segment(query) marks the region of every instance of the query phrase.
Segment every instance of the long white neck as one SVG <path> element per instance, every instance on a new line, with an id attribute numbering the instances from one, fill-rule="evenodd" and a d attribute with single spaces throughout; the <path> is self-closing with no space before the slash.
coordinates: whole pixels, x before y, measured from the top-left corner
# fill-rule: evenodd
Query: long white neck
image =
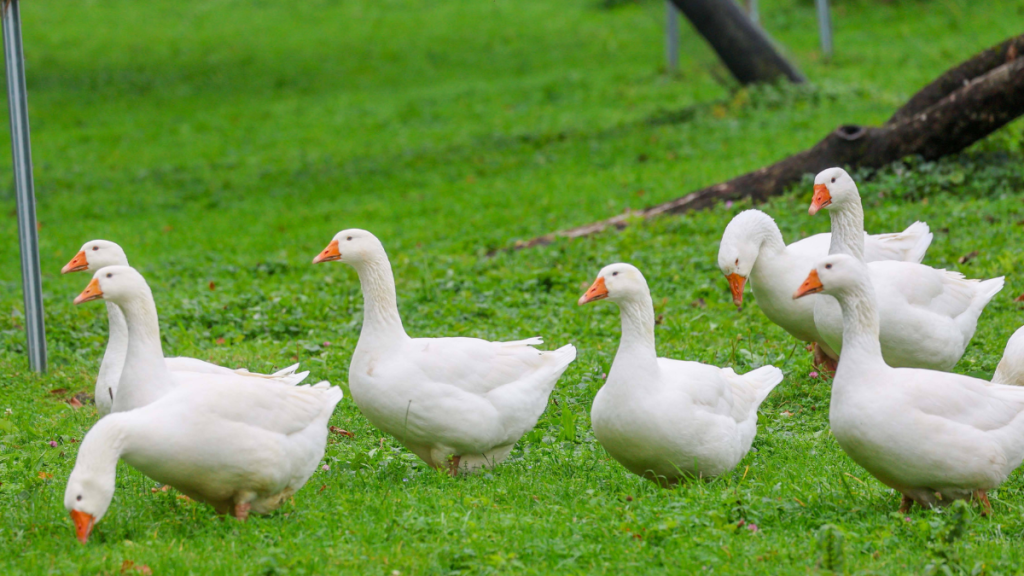
<path id="1" fill-rule="evenodd" d="M 760 246 L 759 254 L 778 254 L 785 250 L 786 246 L 780 230 L 775 222 L 770 217 L 765 214 L 759 214 L 757 218 L 752 220 L 749 224 L 750 228 L 748 231 L 749 236 L 754 243 Z"/>
<path id="2" fill-rule="evenodd" d="M 113 407 L 114 412 L 129 410 L 144 406 L 159 398 L 171 389 L 173 384 L 165 363 L 162 349 L 157 311 L 149 287 L 131 299 L 123 302 L 120 306 L 124 314 L 128 330 L 128 345 L 124 366 L 115 396 Z"/>
<path id="3" fill-rule="evenodd" d="M 101 419 L 90 429 L 80 445 L 74 470 L 74 474 L 83 473 L 93 476 L 100 475 L 108 475 L 113 478 L 117 463 L 128 442 L 129 436 L 126 429 L 125 420 L 121 415 L 114 415 Z"/>
<path id="4" fill-rule="evenodd" d="M 619 302 L 621 325 L 621 335 L 620 344 L 610 371 L 609 380 L 615 379 L 621 373 L 625 378 L 642 371 L 657 370 L 657 356 L 654 331 L 655 319 L 652 300 L 648 292 L 638 297 Z M 638 381 L 633 377 L 632 381 Z"/>
<path id="5" fill-rule="evenodd" d="M 109 412 L 123 368 L 128 348 L 128 330 L 124 315 L 118 306 L 112 302 L 105 301 L 108 317 L 109 337 L 99 370 L 95 400 L 98 408 L 102 408 L 102 414 Z"/>
<path id="6" fill-rule="evenodd" d="M 829 210 L 831 222 L 831 241 L 829 255 L 840 254 L 850 255 L 864 262 L 864 212 L 858 195 L 855 202 L 847 202 L 841 207 L 836 207 Z"/>
<path id="7" fill-rule="evenodd" d="M 875 300 L 874 288 L 868 281 L 849 289 L 843 298 L 838 298 L 843 318 L 843 332 L 842 351 L 838 370 L 843 370 L 844 363 L 852 369 L 862 369 L 867 365 L 885 365 L 880 346 L 879 335 L 879 320 Z"/>
<path id="8" fill-rule="evenodd" d="M 393 342 L 397 339 L 403 340 L 408 338 L 399 315 L 394 277 L 390 263 L 385 254 L 378 257 L 353 264 L 359 276 L 364 299 L 364 319 L 359 340 Z"/>
<path id="9" fill-rule="evenodd" d="M 97 519 L 102 518 L 108 508 L 115 489 L 117 461 L 126 450 L 131 437 L 125 424 L 128 414 L 114 414 L 101 418 L 87 433 L 80 446 L 74 468 L 69 478 L 69 486 L 101 488 L 103 494 L 91 494 L 91 498 L 103 499 L 95 501 L 92 512 L 96 515 Z M 70 494 L 74 497 L 82 494 Z"/>

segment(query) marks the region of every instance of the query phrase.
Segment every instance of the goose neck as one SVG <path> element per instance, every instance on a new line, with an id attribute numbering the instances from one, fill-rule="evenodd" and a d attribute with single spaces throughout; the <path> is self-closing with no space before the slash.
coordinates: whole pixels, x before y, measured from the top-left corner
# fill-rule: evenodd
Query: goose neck
<path id="1" fill-rule="evenodd" d="M 777 254 L 784 251 L 786 247 L 783 237 L 779 228 L 775 221 L 766 215 L 753 223 L 752 236 L 760 247 L 759 253 Z"/>
<path id="2" fill-rule="evenodd" d="M 367 338 L 403 339 L 407 337 L 398 311 L 395 281 L 390 263 L 386 257 L 378 259 L 361 262 L 354 266 L 359 277 L 364 300 L 364 319 L 360 339 Z"/>
<path id="3" fill-rule="evenodd" d="M 864 262 L 864 215 L 862 206 L 858 197 L 856 200 L 841 207 L 836 207 L 829 211 L 831 222 L 831 240 L 829 254 L 848 254 Z"/>
<path id="4" fill-rule="evenodd" d="M 866 364 L 884 364 L 879 338 L 879 320 L 873 287 L 868 282 L 859 286 L 849 289 L 843 298 L 839 299 L 843 320 L 843 342 L 840 365 L 846 361 L 862 366 Z"/>
<path id="5" fill-rule="evenodd" d="M 106 300 L 105 304 L 107 309 L 109 338 L 101 364 L 99 377 L 101 381 L 111 380 L 114 385 L 119 378 L 125 359 L 129 340 L 128 330 L 124 315 L 120 308 L 112 302 Z"/>
<path id="6" fill-rule="evenodd" d="M 619 302 L 621 325 L 622 330 L 620 344 L 615 360 L 615 364 L 619 364 L 621 360 L 627 363 L 644 362 L 656 362 L 657 358 L 654 329 L 655 325 L 655 317 L 653 307 L 653 303 L 648 293 L 639 297 Z"/>
<path id="7" fill-rule="evenodd" d="M 120 306 L 125 318 L 128 334 L 128 342 L 125 360 L 114 402 L 114 411 L 130 410 L 148 404 L 168 391 L 172 385 L 170 375 L 165 364 L 160 335 L 159 322 L 156 307 L 151 294 L 147 287 L 146 291 L 135 298 L 125 301 Z"/>
<path id="8" fill-rule="evenodd" d="M 108 475 L 113 478 L 118 460 L 126 449 L 129 437 L 122 415 L 110 415 L 99 420 L 86 435 L 81 444 L 77 457 L 75 469 L 76 473 L 80 471 L 94 477 Z"/>

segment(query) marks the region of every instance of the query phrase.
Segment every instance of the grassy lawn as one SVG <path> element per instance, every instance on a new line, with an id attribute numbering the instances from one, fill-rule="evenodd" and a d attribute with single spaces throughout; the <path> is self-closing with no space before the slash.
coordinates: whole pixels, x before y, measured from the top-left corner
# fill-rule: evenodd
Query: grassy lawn
<path id="1" fill-rule="evenodd" d="M 145 564 L 154 574 L 803 573 L 826 570 L 885 573 L 1020 573 L 1024 560 L 1024 474 L 1018 471 L 993 496 L 994 518 L 948 511 L 895 514 L 899 498 L 846 458 L 828 431 L 829 381 L 811 377 L 810 354 L 750 304 L 737 313 L 715 260 L 722 229 L 743 203 L 526 251 L 485 254 L 521 239 L 669 199 L 804 149 L 839 123 L 879 123 L 920 86 L 961 59 L 1020 31 L 1024 8 L 1019 0 L 836 0 L 836 58 L 826 63 L 819 54 L 812 1 L 764 0 L 762 22 L 812 80 L 813 88 L 737 90 L 714 79 L 725 74 L 712 51 L 684 24 L 681 72 L 667 76 L 662 69 L 663 4 L 652 0 L 605 8 L 600 0 L 386 0 L 77 2 L 38 0 L 23 5 L 51 371 L 40 378 L 26 369 L 13 190 L 0 195 L 0 474 L 0 573 L 117 573 Z M 405 327 L 414 336 L 462 335 L 507 340 L 543 335 L 551 349 L 572 341 L 579 350 L 536 429 L 519 443 L 510 462 L 487 474 L 454 480 L 428 468 L 369 425 L 347 397 L 331 421 L 356 436 L 331 436 L 322 470 L 278 513 L 242 524 L 217 518 L 210 507 L 182 500 L 122 463 L 113 504 L 86 547 L 77 543 L 62 495 L 80 440 L 97 418 L 93 405 L 75 410 L 64 401 L 76 392 L 91 392 L 106 337 L 104 307 L 70 303 L 88 281 L 87 275 L 60 276 L 59 269 L 87 239 L 104 238 L 120 243 L 154 288 L 167 352 L 265 371 L 299 361 L 317 377 L 343 385 L 361 322 L 362 294 L 350 267 L 308 263 L 339 229 L 365 227 L 381 237 L 392 258 Z M 787 377 L 763 405 L 755 450 L 724 478 L 665 491 L 626 472 L 597 445 L 589 426 L 589 407 L 618 345 L 618 313 L 610 304 L 574 304 L 603 264 L 630 261 L 646 273 L 662 323 L 656 328 L 660 354 L 747 369 L 773 362 Z M 937 233 L 925 263 L 982 278 L 1007 274 L 1007 286 L 989 306 L 957 371 L 990 377 L 1007 338 L 1019 326 L 1024 206 L 1024 124 L 1017 122 L 959 158 L 929 165 L 912 161 L 859 177 L 870 232 L 894 231 L 922 219 Z M 827 216 L 807 217 L 810 183 L 760 207 L 776 217 L 788 240 L 827 230 Z M 10 168 L 4 135 L 0 165 Z"/>

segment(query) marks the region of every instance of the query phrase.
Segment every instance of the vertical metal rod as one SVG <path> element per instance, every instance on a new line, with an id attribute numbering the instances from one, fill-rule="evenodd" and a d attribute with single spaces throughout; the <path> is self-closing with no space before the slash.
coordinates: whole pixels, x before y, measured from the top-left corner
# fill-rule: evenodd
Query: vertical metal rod
<path id="1" fill-rule="evenodd" d="M 37 235 L 27 99 L 20 18 L 19 0 L 12 0 L 3 11 L 2 25 L 12 144 L 14 183 L 16 188 L 18 221 L 26 328 L 30 366 L 34 372 L 45 372 L 47 361 L 38 243 Z"/>
<path id="2" fill-rule="evenodd" d="M 674 72 L 678 70 L 679 64 L 679 55 L 680 21 L 681 15 L 678 9 L 671 0 L 666 0 L 666 20 L 665 31 L 666 63 L 668 72 Z"/>
<path id="3" fill-rule="evenodd" d="M 823 53 L 829 60 L 833 54 L 833 43 L 829 1 L 827 0 L 815 0 L 817 11 L 817 15 L 821 45 Z"/>
<path id="4" fill-rule="evenodd" d="M 748 14 L 749 18 L 755 23 L 759 23 L 759 19 L 758 0 L 748 0 L 747 2 Z"/>

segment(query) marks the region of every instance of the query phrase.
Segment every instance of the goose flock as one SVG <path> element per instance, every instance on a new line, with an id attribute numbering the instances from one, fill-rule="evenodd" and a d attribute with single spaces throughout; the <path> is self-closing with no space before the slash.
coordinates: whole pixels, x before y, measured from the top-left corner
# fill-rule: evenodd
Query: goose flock
<path id="1" fill-rule="evenodd" d="M 977 499 L 990 514 L 987 492 L 1002 483 L 1024 457 L 1024 327 L 1010 339 L 992 382 L 950 373 L 968 346 L 985 305 L 1003 288 L 1003 278 L 980 281 L 921 264 L 933 237 L 927 225 L 917 221 L 900 233 L 866 235 L 857 185 L 843 169 L 831 167 L 816 176 L 810 214 L 828 209 L 833 230 L 786 245 L 774 219 L 759 210 L 742 211 L 725 229 L 717 259 L 738 307 L 748 282 L 764 315 L 814 350 L 814 363 L 833 374 L 829 424 L 841 448 L 861 467 L 903 495 L 902 509 L 943 505 L 957 499 Z M 344 394 L 328 382 L 302 385 L 309 373 L 293 365 L 268 375 L 193 359 L 163 355 L 156 304 L 148 284 L 116 243 L 94 239 L 83 246 L 61 273 L 92 271 L 92 279 L 73 303 L 105 300 L 110 334 L 96 380 L 95 400 L 100 419 L 83 439 L 65 491 L 65 504 L 83 544 L 112 504 L 117 461 L 239 520 L 273 511 L 305 484 L 323 459 L 330 417 Z M 356 269 L 364 299 L 363 325 L 348 368 L 351 399 L 371 424 L 394 437 L 429 466 L 457 475 L 495 466 L 507 458 L 518 440 L 536 425 L 558 380 L 577 356 L 573 345 L 541 351 L 542 338 L 500 342 L 464 337 L 413 338 L 404 330 L 391 263 L 381 241 L 366 230 L 348 229 L 337 233 L 312 263 L 342 262 Z M 619 348 L 590 412 L 594 435 L 611 456 L 629 471 L 663 486 L 729 473 L 746 456 L 756 435 L 758 407 L 784 378 L 780 369 L 767 365 L 741 375 L 728 368 L 657 356 L 652 293 L 642 272 L 628 263 L 605 266 L 577 304 L 606 300 L 618 305 L 622 322 Z"/>

